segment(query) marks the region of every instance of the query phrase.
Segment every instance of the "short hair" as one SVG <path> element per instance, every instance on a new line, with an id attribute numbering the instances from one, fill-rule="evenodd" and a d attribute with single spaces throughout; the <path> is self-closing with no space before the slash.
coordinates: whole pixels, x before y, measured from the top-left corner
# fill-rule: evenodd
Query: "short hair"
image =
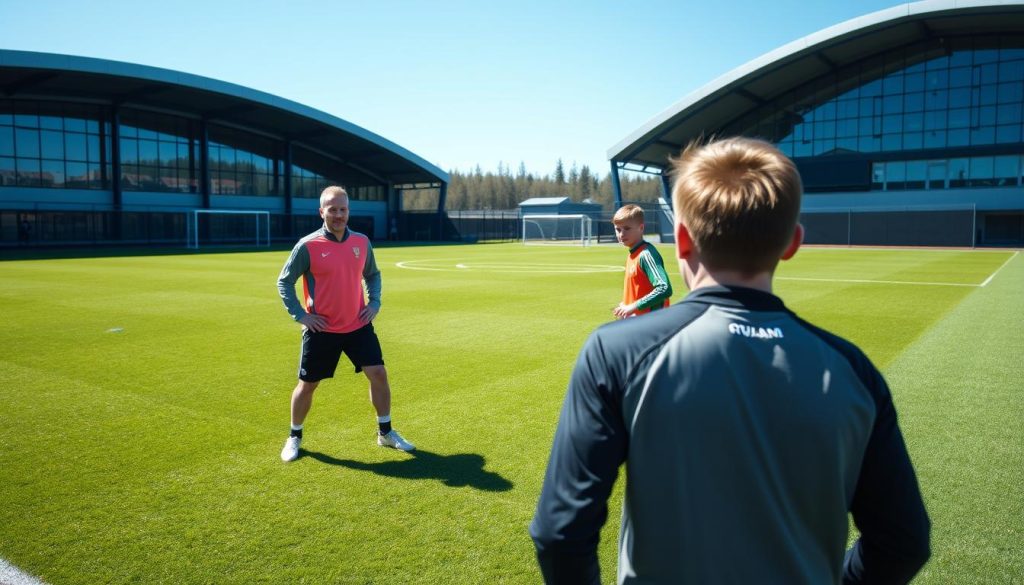
<path id="1" fill-rule="evenodd" d="M 802 192 L 802 182 L 794 163 L 769 142 L 749 138 L 738 137 L 716 140 L 691 142 L 678 157 L 671 159 L 674 185 L 672 190 L 676 219 L 684 223 L 704 264 L 710 269 L 735 270 L 747 275 L 773 269 L 791 241 L 798 222 Z"/>
<path id="2" fill-rule="evenodd" d="M 612 224 L 625 221 L 636 221 L 642 223 L 644 222 L 644 212 L 642 207 L 634 204 L 627 204 L 616 211 L 612 219 Z"/>
<path id="3" fill-rule="evenodd" d="M 320 203 L 320 207 L 323 207 L 323 202 L 326 198 L 341 195 L 348 197 L 347 191 L 343 187 L 334 185 L 326 187 L 321 193 L 319 199 Z"/>

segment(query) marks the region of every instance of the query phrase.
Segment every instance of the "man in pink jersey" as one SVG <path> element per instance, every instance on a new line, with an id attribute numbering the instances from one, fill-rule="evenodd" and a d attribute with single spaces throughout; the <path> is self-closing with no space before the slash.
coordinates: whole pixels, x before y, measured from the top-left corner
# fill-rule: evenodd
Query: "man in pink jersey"
<path id="1" fill-rule="evenodd" d="M 348 229 L 349 199 L 343 187 L 330 186 L 321 193 L 319 213 L 324 221 L 324 227 L 301 239 L 293 249 L 279 276 L 278 289 L 289 315 L 304 326 L 298 381 L 291 398 L 291 430 L 281 454 L 282 461 L 298 459 L 304 420 L 311 407 L 313 394 L 322 379 L 332 378 L 342 353 L 346 354 L 358 373 L 362 371 L 369 380 L 371 402 L 376 411 L 379 428 L 377 444 L 409 452 L 416 448 L 392 428 L 390 413 L 391 394 L 379 341 L 373 329 L 372 321 L 380 309 L 381 278 L 368 237 Z M 304 304 L 297 296 L 294 283 L 303 278 Z M 362 289 L 365 280 L 367 296 Z"/>

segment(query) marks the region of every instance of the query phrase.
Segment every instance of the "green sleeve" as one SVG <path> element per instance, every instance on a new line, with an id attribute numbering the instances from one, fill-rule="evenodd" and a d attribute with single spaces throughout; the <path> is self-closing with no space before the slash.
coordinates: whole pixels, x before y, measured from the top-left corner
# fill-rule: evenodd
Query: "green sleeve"
<path id="1" fill-rule="evenodd" d="M 660 306 L 671 297 L 672 288 L 660 256 L 653 253 L 649 247 L 641 252 L 639 258 L 639 265 L 653 286 L 653 290 L 642 298 L 637 301 L 636 306 L 637 310 L 641 310 Z"/>

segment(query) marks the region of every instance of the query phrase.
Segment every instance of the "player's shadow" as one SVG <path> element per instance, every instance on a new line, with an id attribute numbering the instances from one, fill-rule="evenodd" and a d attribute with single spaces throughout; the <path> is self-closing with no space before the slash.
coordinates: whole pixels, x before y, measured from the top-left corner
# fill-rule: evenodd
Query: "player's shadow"
<path id="1" fill-rule="evenodd" d="M 484 469 L 485 458 L 478 454 L 467 453 L 448 455 L 442 455 L 420 449 L 409 453 L 410 457 L 397 460 L 369 463 L 346 459 L 339 459 L 323 453 L 303 450 L 303 454 L 323 463 L 370 472 L 384 476 L 405 479 L 435 479 L 450 487 L 459 487 L 468 486 L 479 490 L 500 492 L 511 490 L 514 484 L 499 474 Z"/>

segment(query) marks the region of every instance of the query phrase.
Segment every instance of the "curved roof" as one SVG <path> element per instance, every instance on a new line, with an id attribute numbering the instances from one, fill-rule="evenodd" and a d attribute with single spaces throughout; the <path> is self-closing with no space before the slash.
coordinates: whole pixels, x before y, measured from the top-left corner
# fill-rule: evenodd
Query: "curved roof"
<path id="1" fill-rule="evenodd" d="M 266 93 L 238 85 L 177 71 L 122 62 L 66 55 L 0 49 L 0 98 L 72 97 L 102 103 L 109 103 L 177 112 L 251 129 L 298 143 L 334 156 L 353 169 L 377 181 L 399 184 L 449 182 L 449 175 L 410 151 L 361 127 L 316 109 Z"/>
<path id="2" fill-rule="evenodd" d="M 653 118 L 608 151 L 609 160 L 645 167 L 662 168 L 667 166 L 667 156 L 676 154 L 691 140 L 711 129 L 721 128 L 784 93 L 811 80 L 867 58 L 918 41 L 962 34 L 1008 33 L 1019 34 L 1024 30 L 1024 1 L 928 0 L 897 6 L 843 22 L 787 44 L 725 74 L 687 96 Z"/>

